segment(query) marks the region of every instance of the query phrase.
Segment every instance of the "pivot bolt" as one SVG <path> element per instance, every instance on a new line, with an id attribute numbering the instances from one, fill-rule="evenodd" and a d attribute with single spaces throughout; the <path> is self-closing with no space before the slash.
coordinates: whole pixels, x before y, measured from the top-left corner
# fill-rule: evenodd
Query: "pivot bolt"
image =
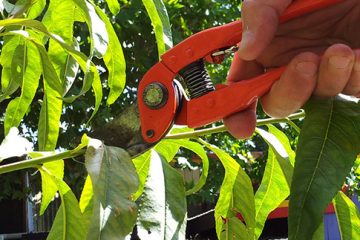
<path id="1" fill-rule="evenodd" d="M 155 134 L 154 130 L 151 129 L 146 131 L 146 136 L 149 138 L 153 138 Z"/>
<path id="2" fill-rule="evenodd" d="M 168 92 L 165 86 L 162 84 L 158 82 L 154 82 L 154 83 L 149 84 L 145 89 L 143 93 L 143 100 L 145 105 L 152 109 L 159 109 L 163 107 L 167 102 L 168 98 Z"/>

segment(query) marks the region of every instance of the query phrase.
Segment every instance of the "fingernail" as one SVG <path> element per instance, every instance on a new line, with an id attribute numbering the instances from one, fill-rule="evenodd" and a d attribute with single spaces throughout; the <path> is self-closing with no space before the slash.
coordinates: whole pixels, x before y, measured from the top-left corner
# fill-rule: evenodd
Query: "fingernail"
<path id="1" fill-rule="evenodd" d="M 349 67 L 350 63 L 351 63 L 351 59 L 349 57 L 337 56 L 332 56 L 334 57 L 330 57 L 329 62 L 331 66 L 336 68 L 337 69 L 344 69 L 348 67 Z"/>
<path id="2" fill-rule="evenodd" d="M 307 61 L 309 62 L 301 62 L 297 63 L 296 68 L 296 70 L 300 72 L 302 75 L 311 76 L 315 75 L 317 71 L 318 67 L 315 63 L 311 62 Z"/>

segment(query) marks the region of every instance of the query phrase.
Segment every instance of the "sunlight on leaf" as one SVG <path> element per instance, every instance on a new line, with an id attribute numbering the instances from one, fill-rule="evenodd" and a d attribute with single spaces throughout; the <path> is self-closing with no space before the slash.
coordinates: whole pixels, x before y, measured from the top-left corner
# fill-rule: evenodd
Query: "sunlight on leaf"
<path id="1" fill-rule="evenodd" d="M 44 214 L 44 213 L 48 206 L 52 201 L 57 191 L 59 190 L 56 182 L 53 181 L 53 176 L 59 179 L 63 179 L 64 173 L 64 161 L 62 160 L 61 160 L 53 162 L 45 163 L 42 168 L 47 170 L 46 171 L 48 172 L 40 171 L 41 176 L 42 192 L 42 198 L 41 202 L 40 215 Z M 44 154 L 40 154 L 40 156 L 47 156 Z M 49 156 L 51 153 L 50 151 Z"/>
<path id="2" fill-rule="evenodd" d="M 360 239 L 360 214 L 359 210 L 352 200 L 342 192 L 340 191 L 333 200 L 333 202 L 335 209 L 339 227 L 342 240 L 347 240 Z"/>
<path id="3" fill-rule="evenodd" d="M 39 83 L 39 79 L 42 72 L 40 55 L 35 45 L 30 42 L 26 44 L 26 59 L 27 65 L 23 75 L 22 74 L 21 95 L 13 100 L 8 104 L 6 111 L 4 125 L 5 131 L 5 135 L 11 127 L 18 127 L 29 108 L 32 102 L 37 90 Z"/>
<path id="4" fill-rule="evenodd" d="M 60 179 L 48 172 L 46 168 L 40 168 L 41 176 L 45 176 L 57 186 L 62 201 L 57 213 L 53 224 L 49 234 L 47 240 L 66 240 L 70 239 L 75 240 L 81 240 L 85 239 L 86 230 L 82 220 L 83 218 L 79 207 L 78 202 L 74 194 L 69 187 L 64 181 Z"/>
<path id="5" fill-rule="evenodd" d="M 110 105 L 114 103 L 121 94 L 124 89 L 126 81 L 126 64 L 124 56 L 122 47 L 109 19 L 107 18 L 106 14 L 102 12 L 100 8 L 95 5 L 96 11 L 104 23 L 105 23 L 106 29 L 109 35 L 109 41 L 107 50 L 104 56 L 104 62 L 107 68 L 109 73 L 108 78 L 108 85 L 110 89 L 110 92 L 107 100 L 107 104 Z"/>
<path id="6" fill-rule="evenodd" d="M 162 0 L 142 0 L 145 7 L 151 20 L 154 30 L 157 42 L 159 57 L 164 54 L 166 50 L 170 49 L 173 45 L 173 43 L 170 23 L 166 8 Z"/>
<path id="7" fill-rule="evenodd" d="M 215 211 L 216 231 L 219 238 L 224 239 L 234 238 L 237 239 L 250 239 L 254 238 L 255 222 L 255 205 L 253 187 L 250 179 L 237 162 L 226 153 L 218 148 L 203 141 L 200 142 L 214 152 L 222 163 L 225 169 L 225 177 L 222 184 L 218 201 L 216 205 Z M 241 214 L 246 224 L 246 227 L 237 217 L 239 212 Z"/>

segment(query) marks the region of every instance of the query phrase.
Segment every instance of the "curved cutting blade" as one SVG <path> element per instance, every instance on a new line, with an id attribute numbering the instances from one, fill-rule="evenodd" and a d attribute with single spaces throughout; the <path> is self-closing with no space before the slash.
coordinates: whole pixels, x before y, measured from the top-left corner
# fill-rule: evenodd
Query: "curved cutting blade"
<path id="1" fill-rule="evenodd" d="M 137 104 L 133 104 L 125 109 L 121 114 L 103 126 L 96 129 L 88 136 L 93 137 L 99 139 L 103 141 L 105 145 L 119 147 L 125 149 L 129 153 L 131 157 L 135 157 L 145 152 L 155 145 L 157 143 L 149 143 L 144 140 L 141 133 L 141 127 L 138 107 Z"/>

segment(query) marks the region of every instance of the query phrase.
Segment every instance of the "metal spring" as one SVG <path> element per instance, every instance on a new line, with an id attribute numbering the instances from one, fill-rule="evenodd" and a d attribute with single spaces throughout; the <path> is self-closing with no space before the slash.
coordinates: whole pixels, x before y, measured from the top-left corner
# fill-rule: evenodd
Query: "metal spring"
<path id="1" fill-rule="evenodd" d="M 189 65 L 180 72 L 180 76 L 184 79 L 186 85 L 191 99 L 197 98 L 202 96 L 210 92 L 215 90 L 215 89 L 208 73 L 205 67 L 204 61 L 203 60 L 199 60 L 199 61 L 193 63 Z"/>

